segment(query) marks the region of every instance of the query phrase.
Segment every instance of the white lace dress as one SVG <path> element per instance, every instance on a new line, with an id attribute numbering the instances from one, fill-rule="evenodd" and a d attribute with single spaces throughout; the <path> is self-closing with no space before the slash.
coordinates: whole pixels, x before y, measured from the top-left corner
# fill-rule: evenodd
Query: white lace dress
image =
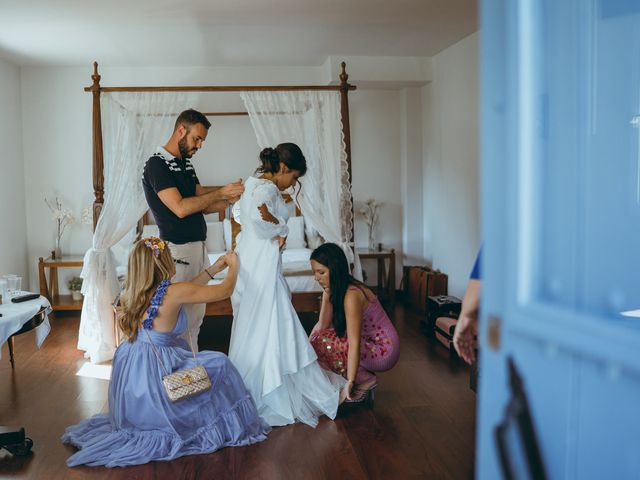
<path id="1" fill-rule="evenodd" d="M 250 177 L 245 184 L 245 191 L 233 212 L 242 227 L 236 250 L 240 265 L 237 284 L 232 299 L 234 316 L 230 342 L 229 357 L 240 373 L 257 406 L 259 414 L 272 426 L 286 425 L 299 421 L 315 427 L 321 414 L 335 419 L 339 401 L 339 392 L 346 381 L 340 376 L 322 369 L 317 362 L 317 357 L 291 303 L 291 294 L 282 273 L 279 245 L 275 237 L 287 235 L 288 210 L 275 184 L 271 181 Z M 257 207 L 266 205 L 271 214 L 279 220 L 277 225 L 263 220 Z"/>

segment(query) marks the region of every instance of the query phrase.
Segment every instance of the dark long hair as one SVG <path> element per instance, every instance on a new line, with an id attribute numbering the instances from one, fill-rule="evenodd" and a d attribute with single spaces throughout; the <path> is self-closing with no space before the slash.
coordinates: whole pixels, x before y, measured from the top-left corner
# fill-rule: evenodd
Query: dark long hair
<path id="1" fill-rule="evenodd" d="M 344 337 L 346 330 L 346 317 L 344 307 L 344 299 L 349 285 L 354 285 L 362 289 L 363 284 L 357 280 L 350 274 L 348 262 L 344 252 L 339 246 L 333 243 L 325 243 L 314 250 L 309 258 L 327 267 L 329 271 L 330 303 L 331 301 L 333 311 L 332 324 L 338 336 Z"/>
<path id="2" fill-rule="evenodd" d="M 295 143 L 282 143 L 274 148 L 267 147 L 261 151 L 259 157 L 262 165 L 257 169 L 256 173 L 269 173 L 273 174 L 278 172 L 281 163 L 285 165 L 290 169 L 300 172 L 300 176 L 303 176 L 307 170 L 306 160 L 300 148 Z"/>
<path id="3" fill-rule="evenodd" d="M 263 149 L 260 153 L 261 166 L 256 171 L 256 173 L 268 173 L 273 174 L 278 172 L 281 163 L 287 166 L 290 170 L 294 170 L 300 172 L 300 177 L 304 176 L 307 170 L 306 160 L 300 148 L 295 143 L 280 143 L 275 149 L 268 147 Z M 299 187 L 297 191 L 294 189 L 293 197 L 298 208 L 300 208 L 298 201 L 298 196 L 302 188 L 301 182 L 296 182 Z"/>

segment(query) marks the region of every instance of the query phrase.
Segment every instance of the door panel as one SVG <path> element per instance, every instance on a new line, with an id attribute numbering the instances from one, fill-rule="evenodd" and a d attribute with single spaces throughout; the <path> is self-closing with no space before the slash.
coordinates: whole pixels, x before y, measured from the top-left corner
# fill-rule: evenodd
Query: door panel
<path id="1" fill-rule="evenodd" d="M 623 371 L 590 361 L 585 361 L 580 372 L 580 388 L 576 397 L 578 401 L 577 444 L 576 474 L 574 478 L 631 478 L 640 479 L 640 457 L 638 453 L 640 430 L 640 416 L 638 412 L 638 399 L 640 399 L 640 378 L 627 371 Z"/>
<path id="2" fill-rule="evenodd" d="M 640 318 L 622 317 L 621 311 L 640 309 L 640 2 L 631 0 L 486 0 L 481 2 L 481 206 L 484 247 L 481 320 L 477 474 L 482 479 L 501 478 L 494 433 L 509 397 L 505 364 L 507 356 L 512 356 L 523 377 L 548 478 L 640 478 L 638 454 L 640 379 Z M 500 321 L 500 346 L 492 350 L 487 341 L 488 317 Z"/>

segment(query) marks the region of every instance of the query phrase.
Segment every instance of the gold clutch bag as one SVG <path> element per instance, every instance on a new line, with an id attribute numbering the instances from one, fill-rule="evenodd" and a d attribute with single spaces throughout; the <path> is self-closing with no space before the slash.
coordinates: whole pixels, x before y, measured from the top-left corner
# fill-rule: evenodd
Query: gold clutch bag
<path id="1" fill-rule="evenodd" d="M 209 377 L 205 369 L 202 365 L 198 365 L 188 369 L 179 370 L 164 376 L 162 381 L 168 396 L 172 402 L 193 396 L 210 389 L 212 385 Z"/>

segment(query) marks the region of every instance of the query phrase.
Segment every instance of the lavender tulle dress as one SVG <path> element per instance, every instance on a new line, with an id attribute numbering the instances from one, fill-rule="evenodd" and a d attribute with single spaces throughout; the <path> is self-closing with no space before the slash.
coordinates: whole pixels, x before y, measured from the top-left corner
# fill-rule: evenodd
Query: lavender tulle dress
<path id="1" fill-rule="evenodd" d="M 87 465 L 112 467 L 143 464 L 153 460 L 170 460 L 187 455 L 213 452 L 224 447 L 247 445 L 264 440 L 270 428 L 258 415 L 255 404 L 236 369 L 224 353 L 209 351 L 197 353 L 198 362 L 206 368 L 213 388 L 196 396 L 173 403 L 169 400 L 162 383 L 163 371 L 149 341 L 150 336 L 166 369 L 170 371 L 192 367 L 195 363 L 189 347 L 180 337 L 187 325 L 185 313 L 181 307 L 173 332 L 163 333 L 152 330 L 152 325 L 169 283 L 165 280 L 158 288 L 151 302 L 147 319 L 143 322 L 146 332 L 140 329 L 136 341 L 124 341 L 115 353 L 109 391 L 109 413 L 96 415 L 66 429 L 61 441 L 74 445 L 80 449 L 67 460 L 67 466 Z"/>

